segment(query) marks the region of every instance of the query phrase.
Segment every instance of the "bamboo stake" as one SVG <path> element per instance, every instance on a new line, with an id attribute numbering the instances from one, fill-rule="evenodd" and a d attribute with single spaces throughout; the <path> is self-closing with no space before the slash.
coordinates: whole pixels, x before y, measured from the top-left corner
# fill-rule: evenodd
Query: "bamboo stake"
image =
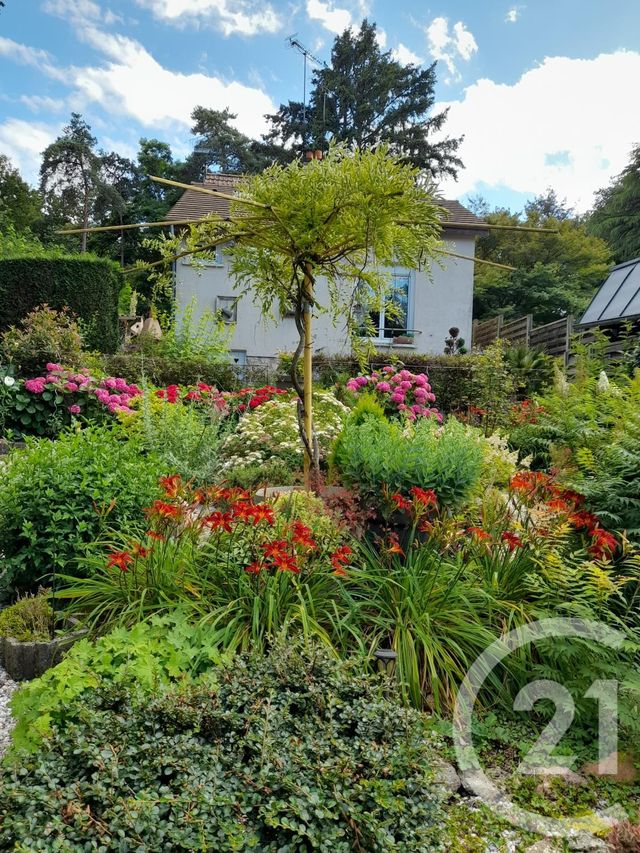
<path id="1" fill-rule="evenodd" d="M 178 220 L 168 220 L 130 224 L 121 225 L 99 226 L 93 227 L 58 230 L 54 233 L 61 235 L 70 235 L 84 233 L 92 233 L 113 231 L 128 230 L 139 228 L 161 227 L 173 225 L 179 225 L 194 224 L 205 220 L 201 217 L 200 219 Z"/>
<path id="2" fill-rule="evenodd" d="M 156 182 L 171 186 L 212 196 L 264 209 L 271 210 L 271 206 L 249 199 L 243 198 L 239 196 L 224 193 L 195 184 L 187 184 L 155 176 L 149 176 L 150 179 Z"/>
<path id="3" fill-rule="evenodd" d="M 303 363 L 303 380 L 304 430 L 306 434 L 307 444 L 304 455 L 304 477 L 305 487 L 309 492 L 312 487 L 312 465 L 315 461 L 312 456 L 314 446 L 313 433 L 313 363 L 312 318 L 313 290 L 313 283 L 311 275 L 311 265 L 307 262 L 305 266 L 304 299 L 304 340 Z"/>
<path id="4" fill-rule="evenodd" d="M 444 228 L 450 227 L 468 230 L 495 230 L 518 231 L 529 233 L 541 233 L 556 234 L 560 233 L 559 229 L 547 228 L 537 228 L 529 226 L 520 226 L 502 225 L 486 223 L 469 224 L 454 221 L 442 220 L 442 224 Z"/>
<path id="5" fill-rule="evenodd" d="M 501 264 L 476 257 L 468 256 L 448 251 L 439 250 L 441 254 L 447 255 L 452 257 L 471 261 L 475 263 L 487 265 L 493 267 L 510 271 L 515 271 L 517 268 L 507 265 Z"/>

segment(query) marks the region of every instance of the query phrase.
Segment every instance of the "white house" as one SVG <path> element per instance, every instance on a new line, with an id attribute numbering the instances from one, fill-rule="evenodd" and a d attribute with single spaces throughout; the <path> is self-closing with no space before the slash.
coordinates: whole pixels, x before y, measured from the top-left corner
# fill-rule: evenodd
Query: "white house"
<path id="1" fill-rule="evenodd" d="M 394 299 L 399 309 L 393 320 L 385 317 L 383 311 L 373 317 L 379 328 L 375 345 L 399 354 L 403 351 L 432 354 L 442 353 L 449 328 L 456 326 L 466 341 L 471 342 L 474 261 L 445 255 L 441 266 L 436 263 L 425 269 L 395 268 L 391 270 Z M 215 261 L 207 261 L 205 269 L 191 266 L 188 258 L 177 260 L 175 267 L 175 285 L 178 310 L 195 301 L 196 315 L 204 309 L 220 310 L 234 327 L 231 347 L 234 361 L 244 363 L 294 349 L 299 339 L 293 317 L 286 315 L 275 321 L 262 318 L 259 307 L 246 295 L 238 299 L 223 251 L 219 247 Z M 475 253 L 475 241 L 481 232 L 481 220 L 456 201 L 438 200 L 449 216 L 443 220 L 443 239 L 447 251 L 472 258 Z M 224 217 L 229 216 L 228 200 L 187 190 L 165 218 L 177 222 L 200 218 L 214 212 Z M 320 314 L 314 323 L 314 350 L 330 354 L 349 354 L 350 345 L 344 324 L 334 325 L 327 314 Z M 229 194 L 234 190 L 240 177 L 211 172 L 201 185 Z M 323 283 L 319 279 L 316 289 L 319 304 L 328 304 L 323 298 Z"/>

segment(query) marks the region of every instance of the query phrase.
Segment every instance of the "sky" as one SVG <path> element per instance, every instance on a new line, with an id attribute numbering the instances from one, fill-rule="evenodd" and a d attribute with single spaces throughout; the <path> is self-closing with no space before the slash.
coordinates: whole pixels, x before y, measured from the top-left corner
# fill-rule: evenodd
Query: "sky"
<path id="1" fill-rule="evenodd" d="M 32 183 L 36 183 L 40 153 L 59 133 L 73 111 L 80 112 L 91 125 L 101 147 L 134 158 L 140 137 L 166 139 L 178 157 L 187 154 L 193 142 L 189 132 L 192 107 L 230 108 L 240 131 L 256 137 L 266 130 L 264 115 L 290 99 L 302 100 L 304 59 L 286 40 L 293 34 L 321 60 L 328 60 L 334 36 L 367 17 L 378 24 L 380 45 L 404 63 L 427 64 L 437 60 L 437 109 L 449 108 L 445 134 L 465 137 L 460 152 L 465 167 L 456 181 L 446 180 L 439 187 L 445 197 L 465 200 L 480 193 L 492 205 L 520 210 L 529 199 L 551 187 L 580 213 L 589 209 L 597 192 L 625 167 L 633 144 L 640 143 L 640 116 L 636 96 L 640 74 L 640 0 L 435 0 L 131 0 L 7 0 L 0 12 L 0 148 Z"/>

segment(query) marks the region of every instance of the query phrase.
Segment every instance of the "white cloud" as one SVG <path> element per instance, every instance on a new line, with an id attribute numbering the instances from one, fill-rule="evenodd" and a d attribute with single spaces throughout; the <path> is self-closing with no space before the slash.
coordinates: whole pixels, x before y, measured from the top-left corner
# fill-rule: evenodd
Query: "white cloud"
<path id="1" fill-rule="evenodd" d="M 14 61 L 23 65 L 28 65 L 40 68 L 45 67 L 51 63 L 51 56 L 47 51 L 21 44 L 10 39 L 0 36 L 0 56 Z"/>
<path id="2" fill-rule="evenodd" d="M 252 36 L 261 33 L 273 33 L 282 29 L 282 21 L 272 6 L 267 3 L 262 3 L 257 0 L 135 0 L 139 6 L 150 9 L 156 18 L 174 23 L 182 23 L 188 21 L 204 22 L 214 20 L 225 35 L 238 34 Z"/>
<path id="3" fill-rule="evenodd" d="M 404 65 L 412 64 L 415 65 L 422 65 L 423 59 L 412 51 L 402 43 L 399 43 L 397 47 L 392 50 L 392 57 L 398 62 Z"/>
<path id="4" fill-rule="evenodd" d="M 234 81 L 227 82 L 218 77 L 199 73 L 184 74 L 164 68 L 139 42 L 120 35 L 107 33 L 87 25 L 80 33 L 84 40 L 110 60 L 100 67 L 69 68 L 68 74 L 77 90 L 83 95 L 86 102 L 97 102 L 111 113 L 131 115 L 143 125 L 165 127 L 176 121 L 187 126 L 191 124 L 190 113 L 197 104 L 217 109 L 230 108 L 238 117 L 234 124 L 243 132 L 252 136 L 258 136 L 267 129 L 263 114 L 275 111 L 275 105 L 263 90 Z"/>
<path id="5" fill-rule="evenodd" d="M 461 21 L 456 22 L 450 31 L 448 18 L 442 17 L 436 17 L 426 28 L 427 43 L 430 54 L 435 59 L 444 63 L 450 75 L 444 82 L 450 83 L 460 78 L 457 66 L 458 60 L 469 61 L 473 55 L 478 50 L 478 46 L 473 35 Z"/>
<path id="6" fill-rule="evenodd" d="M 640 140 L 640 113 L 629 108 L 628 91 L 619 81 L 640 79 L 640 53 L 621 51 L 611 54 L 602 54 L 593 59 L 548 58 L 539 66 L 527 72 L 513 85 L 499 84 L 484 78 L 465 89 L 463 100 L 437 105 L 437 109 L 451 107 L 444 133 L 453 136 L 465 135 L 459 154 L 465 165 L 457 184 L 447 180 L 441 188 L 445 195 L 458 195 L 478 190 L 481 183 L 497 188 L 505 187 L 524 193 L 540 193 L 550 186 L 580 211 L 591 207 L 595 191 L 604 186 L 626 166 L 632 145 Z"/>
<path id="7" fill-rule="evenodd" d="M 352 18 L 351 14 L 347 9 L 336 7 L 332 1 L 323 2 L 323 0 L 307 0 L 306 5 L 306 10 L 310 19 L 319 21 L 325 29 L 336 34 L 341 34 L 352 26 Z"/>
<path id="8" fill-rule="evenodd" d="M 59 112 L 67 108 L 67 104 L 65 100 L 61 98 L 53 98 L 48 96 L 32 95 L 24 95 L 20 97 L 20 102 L 24 104 L 35 112 L 45 110 L 51 112 Z"/>
<path id="9" fill-rule="evenodd" d="M 29 122 L 15 118 L 7 118 L 0 126 L 0 151 L 8 156 L 26 180 L 34 184 L 38 182 L 40 159 L 41 152 L 56 138 L 60 130 L 60 125 L 49 125 L 38 122 Z"/>
<path id="10" fill-rule="evenodd" d="M 509 23 L 514 23 L 517 21 L 519 14 L 518 8 L 514 7 L 509 10 L 506 15 L 505 21 Z"/>
<path id="11" fill-rule="evenodd" d="M 382 28 L 378 27 L 376 31 L 376 40 L 379 47 L 382 51 L 386 48 L 388 39 L 386 31 Z"/>

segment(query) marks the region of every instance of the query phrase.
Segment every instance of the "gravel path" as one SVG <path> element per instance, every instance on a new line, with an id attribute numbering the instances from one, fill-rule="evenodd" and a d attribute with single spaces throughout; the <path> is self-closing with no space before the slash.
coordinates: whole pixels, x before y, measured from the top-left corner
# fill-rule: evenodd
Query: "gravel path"
<path id="1" fill-rule="evenodd" d="M 0 757 L 5 753 L 10 741 L 10 734 L 13 724 L 12 718 L 9 706 L 9 701 L 12 693 L 17 688 L 17 684 L 11 680 L 5 671 L 0 666 Z"/>

